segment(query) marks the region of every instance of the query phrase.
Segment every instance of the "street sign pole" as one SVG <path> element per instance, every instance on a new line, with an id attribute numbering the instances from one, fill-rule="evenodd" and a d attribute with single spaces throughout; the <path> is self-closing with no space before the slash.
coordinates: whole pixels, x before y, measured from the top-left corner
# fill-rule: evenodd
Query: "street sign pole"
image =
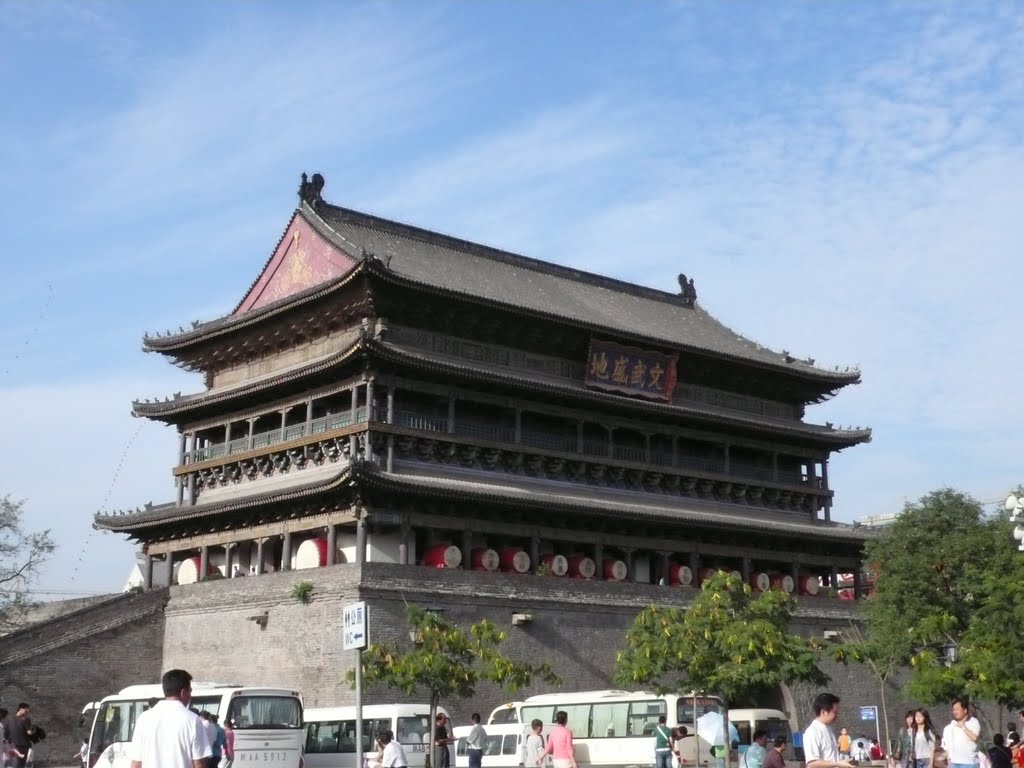
<path id="1" fill-rule="evenodd" d="M 368 612 L 364 601 L 346 605 L 343 609 L 343 650 L 356 650 L 355 670 L 356 768 L 363 768 L 364 753 L 363 748 L 363 722 L 362 709 L 363 675 L 362 654 L 368 643 Z"/>
<path id="2" fill-rule="evenodd" d="M 876 741 L 881 747 L 880 736 L 880 725 L 878 719 L 878 710 L 877 706 L 862 706 L 860 709 L 860 719 L 862 722 L 873 721 L 875 725 L 876 733 Z"/>

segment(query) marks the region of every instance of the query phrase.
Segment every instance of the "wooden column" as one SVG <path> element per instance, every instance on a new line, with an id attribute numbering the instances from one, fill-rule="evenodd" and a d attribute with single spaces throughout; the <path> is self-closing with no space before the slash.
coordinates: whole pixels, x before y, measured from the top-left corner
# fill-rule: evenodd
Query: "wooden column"
<path id="1" fill-rule="evenodd" d="M 577 422 L 577 447 L 576 451 L 579 455 L 584 453 L 584 422 L 581 420 Z"/>
<path id="2" fill-rule="evenodd" d="M 368 422 L 376 419 L 374 396 L 374 382 L 372 378 L 366 382 L 366 397 L 367 419 Z"/>
<path id="3" fill-rule="evenodd" d="M 699 586 L 699 572 L 701 565 L 699 553 L 695 550 L 692 550 L 689 554 L 689 567 L 691 571 L 693 580 L 691 584 L 693 586 Z"/>
<path id="4" fill-rule="evenodd" d="M 778 482 L 779 477 L 778 470 L 778 452 L 773 451 L 771 455 L 772 457 L 772 473 L 771 477 L 773 482 Z"/>
<path id="5" fill-rule="evenodd" d="M 360 565 L 366 563 L 367 527 L 367 521 L 364 513 L 357 521 L 356 540 L 356 560 Z"/>
<path id="6" fill-rule="evenodd" d="M 183 505 L 184 501 L 185 485 L 186 485 L 185 480 L 182 476 L 177 476 L 175 480 L 177 496 L 177 504 L 179 507 Z"/>
<path id="7" fill-rule="evenodd" d="M 260 538 L 256 540 L 257 548 L 257 552 L 256 575 L 261 575 L 265 573 L 264 556 L 264 550 L 266 538 Z"/>
<path id="8" fill-rule="evenodd" d="M 744 583 L 749 583 L 751 576 L 751 559 L 747 556 L 743 556 L 741 563 L 741 576 Z"/>
<path id="9" fill-rule="evenodd" d="M 454 394 L 449 395 L 447 423 L 447 432 L 450 434 L 455 432 L 455 410 L 456 400 Z"/>
<path id="10" fill-rule="evenodd" d="M 313 400 L 312 398 L 307 402 L 306 417 L 306 436 L 312 433 L 311 423 L 313 419 Z"/>
<path id="11" fill-rule="evenodd" d="M 165 568 L 166 586 L 170 586 L 174 584 L 174 556 L 172 552 L 168 552 L 165 556 Z"/>
<path id="12" fill-rule="evenodd" d="M 386 419 L 388 424 L 394 424 L 394 386 L 393 384 L 388 387 L 387 402 L 387 412 Z"/>
<path id="13" fill-rule="evenodd" d="M 152 555 L 146 554 L 143 559 L 141 571 L 142 571 L 143 587 L 144 590 L 151 590 L 153 586 L 153 569 L 154 565 Z"/>
<path id="14" fill-rule="evenodd" d="M 634 582 L 636 581 L 635 566 L 635 548 L 631 547 L 624 547 L 623 550 L 625 563 L 627 567 L 628 575 L 627 579 Z"/>
<path id="15" fill-rule="evenodd" d="M 186 442 L 186 433 L 182 432 L 179 435 L 179 465 L 184 465 L 186 462 L 187 451 Z"/>
<path id="16" fill-rule="evenodd" d="M 831 518 L 831 499 L 827 494 L 829 490 L 828 471 L 828 458 L 825 458 L 822 462 L 822 485 L 823 489 L 826 493 L 824 497 L 824 519 L 829 522 Z"/>
<path id="17" fill-rule="evenodd" d="M 354 386 L 349 390 L 351 394 L 350 417 L 350 423 L 355 424 L 357 420 L 358 387 L 359 386 Z"/>
<path id="18" fill-rule="evenodd" d="M 209 546 L 202 546 L 200 549 L 200 563 L 198 581 L 205 581 L 207 577 L 207 573 L 209 568 Z"/>
<path id="19" fill-rule="evenodd" d="M 291 532 L 285 532 L 282 537 L 282 552 L 280 570 L 283 571 L 291 570 L 292 538 Z"/>
<path id="20" fill-rule="evenodd" d="M 832 588 L 838 590 L 839 588 L 839 582 L 838 571 L 837 567 L 833 565 L 830 570 L 830 579 Z"/>
<path id="21" fill-rule="evenodd" d="M 539 535 L 535 533 L 536 534 L 531 535 L 530 544 L 531 571 L 535 575 L 540 564 L 540 542 Z"/>
<path id="22" fill-rule="evenodd" d="M 249 428 L 248 429 L 248 444 L 247 449 L 253 449 L 254 428 L 255 418 L 249 418 L 248 421 Z"/>
<path id="23" fill-rule="evenodd" d="M 229 419 L 225 425 L 225 449 L 224 453 L 226 457 L 230 452 L 231 432 L 231 422 Z"/>
<path id="24" fill-rule="evenodd" d="M 595 573 L 594 580 L 603 580 L 603 547 L 601 543 L 595 543 L 594 548 Z"/>
<path id="25" fill-rule="evenodd" d="M 409 565 L 409 555 L 408 548 L 410 532 L 410 527 L 407 520 L 403 519 L 400 530 L 399 549 L 399 564 L 404 565 Z"/>
<path id="26" fill-rule="evenodd" d="M 659 568 L 658 585 L 668 585 L 669 581 L 669 573 L 672 553 L 666 551 L 659 552 Z"/>
<path id="27" fill-rule="evenodd" d="M 472 568 L 471 556 L 472 548 L 472 532 L 465 528 L 462 533 L 461 554 L 462 552 L 462 566 L 464 570 L 471 570 Z"/>
<path id="28" fill-rule="evenodd" d="M 801 572 L 800 563 L 794 562 L 791 566 L 791 574 L 794 584 L 794 595 L 800 595 L 800 578 Z"/>
<path id="29" fill-rule="evenodd" d="M 522 441 L 522 410 L 519 408 L 515 408 L 515 431 L 514 442 L 519 445 Z"/>
<path id="30" fill-rule="evenodd" d="M 225 557 L 225 574 L 226 578 L 234 578 L 234 570 L 232 564 L 232 552 L 236 545 L 234 542 L 229 542 L 224 545 Z"/>
<path id="31" fill-rule="evenodd" d="M 723 447 L 723 452 L 724 466 L 723 470 L 725 474 L 731 474 L 731 467 L 730 446 L 727 442 Z"/>
<path id="32" fill-rule="evenodd" d="M 608 436 L 608 457 L 614 457 L 614 429 L 615 428 L 611 427 L 606 428 Z"/>
<path id="33" fill-rule="evenodd" d="M 336 524 L 332 523 L 327 526 L 326 545 L 327 549 L 326 554 L 326 565 L 330 566 L 336 564 L 337 532 L 337 528 Z"/>

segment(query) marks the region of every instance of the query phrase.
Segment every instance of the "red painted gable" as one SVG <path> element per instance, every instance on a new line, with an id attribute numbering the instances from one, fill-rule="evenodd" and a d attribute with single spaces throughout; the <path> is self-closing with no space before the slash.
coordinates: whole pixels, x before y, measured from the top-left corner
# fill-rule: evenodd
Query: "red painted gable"
<path id="1" fill-rule="evenodd" d="M 266 305 L 347 273 L 355 264 L 355 260 L 340 250 L 320 235 L 299 215 L 295 214 L 280 244 L 256 282 L 234 312 L 237 315 Z"/>

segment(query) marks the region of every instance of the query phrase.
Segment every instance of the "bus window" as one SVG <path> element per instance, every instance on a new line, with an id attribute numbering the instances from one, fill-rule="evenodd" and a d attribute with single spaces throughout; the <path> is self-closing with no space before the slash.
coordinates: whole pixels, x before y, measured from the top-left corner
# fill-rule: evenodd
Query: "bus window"
<path id="1" fill-rule="evenodd" d="M 220 695 L 214 696 L 198 696 L 191 699 L 189 707 L 199 712 L 206 711 L 213 715 L 219 715 L 220 708 L 222 699 Z"/>
<path id="2" fill-rule="evenodd" d="M 694 722 L 694 717 L 695 701 L 693 697 L 679 697 L 677 707 L 677 722 L 682 725 L 692 725 Z M 721 703 L 718 699 L 710 697 L 696 697 L 696 716 L 698 719 L 703 715 L 709 712 L 721 712 Z"/>
<path id="3" fill-rule="evenodd" d="M 629 732 L 625 735 L 634 736 L 653 736 L 659 717 L 667 714 L 667 707 L 664 701 L 632 702 L 630 706 L 629 723 Z"/>
<path id="4" fill-rule="evenodd" d="M 307 729 L 305 752 L 310 753 L 335 753 L 339 751 L 340 723 L 330 723 L 319 722 L 308 724 Z"/>
<path id="5" fill-rule="evenodd" d="M 145 707 L 145 702 L 139 701 L 115 701 L 102 704 L 94 725 L 91 750 L 92 754 L 98 754 L 114 743 L 131 741 L 136 720 Z"/>
<path id="6" fill-rule="evenodd" d="M 419 716 L 397 717 L 397 740 L 402 744 L 422 744 L 430 740 L 424 738 L 430 733 L 429 722 L 429 715 L 423 715 Z"/>
<path id="7" fill-rule="evenodd" d="M 773 719 L 758 720 L 755 724 L 755 730 L 764 730 L 768 735 L 770 742 L 777 736 L 784 736 L 788 742 L 791 741 L 791 730 L 788 721 L 772 718 Z"/>
<path id="8" fill-rule="evenodd" d="M 302 710 L 300 700 L 292 696 L 241 695 L 233 698 L 229 706 L 229 717 L 235 722 L 235 729 L 284 729 L 293 728 L 297 729 L 302 727 Z"/>
<path id="9" fill-rule="evenodd" d="M 489 724 L 500 724 L 515 723 L 518 721 L 517 712 L 514 707 L 508 707 L 493 711 Z"/>
<path id="10" fill-rule="evenodd" d="M 630 707 L 629 702 L 618 702 L 614 703 L 594 703 L 593 710 L 590 737 L 605 737 L 626 736 Z"/>
<path id="11" fill-rule="evenodd" d="M 558 707 L 558 711 L 566 711 L 568 718 L 567 726 L 576 733 L 588 733 L 590 729 L 590 725 L 591 703 L 584 704 L 568 704 Z M 554 722 L 554 710 L 552 714 L 550 722 Z"/>
<path id="12" fill-rule="evenodd" d="M 751 721 L 746 720 L 734 721 L 730 719 L 730 725 L 736 727 L 739 738 L 738 744 L 748 746 L 752 743 Z"/>
<path id="13" fill-rule="evenodd" d="M 504 737 L 502 749 L 502 754 L 507 755 L 513 755 L 518 753 L 518 736 L 509 734 Z"/>
<path id="14" fill-rule="evenodd" d="M 483 748 L 483 754 L 486 756 L 493 756 L 500 755 L 502 750 L 502 736 L 486 736 Z"/>

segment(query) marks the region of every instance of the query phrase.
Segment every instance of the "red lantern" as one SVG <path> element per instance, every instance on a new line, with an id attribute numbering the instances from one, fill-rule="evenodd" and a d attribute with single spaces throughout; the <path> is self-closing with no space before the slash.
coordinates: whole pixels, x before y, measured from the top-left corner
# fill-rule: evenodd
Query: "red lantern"
<path id="1" fill-rule="evenodd" d="M 756 572 L 750 576 L 750 584 L 754 591 L 761 592 L 765 592 L 769 590 L 771 586 L 771 581 L 767 573 L 761 572 Z"/>
<path id="2" fill-rule="evenodd" d="M 771 587 L 775 589 L 780 589 L 790 595 L 794 591 L 795 585 L 793 578 L 789 575 L 776 573 L 771 576 Z"/>
<path id="3" fill-rule="evenodd" d="M 819 577 L 811 575 L 801 575 L 799 581 L 800 593 L 806 595 L 815 596 L 819 594 L 820 590 L 820 582 Z"/>

